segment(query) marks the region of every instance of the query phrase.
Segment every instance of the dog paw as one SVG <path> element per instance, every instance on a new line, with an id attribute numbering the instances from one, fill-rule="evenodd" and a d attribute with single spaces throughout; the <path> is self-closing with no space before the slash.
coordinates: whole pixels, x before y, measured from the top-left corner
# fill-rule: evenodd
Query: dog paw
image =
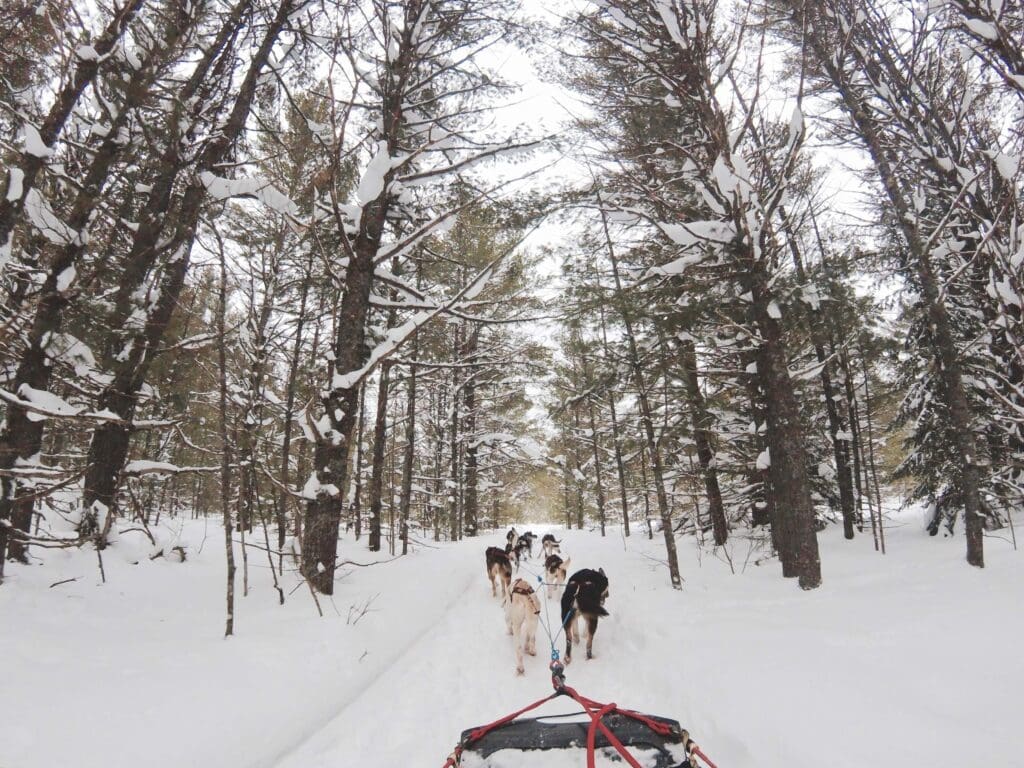
<path id="1" fill-rule="evenodd" d="M 526 673 L 525 672 L 524 668 L 520 667 L 516 669 L 516 676 L 522 676 Z"/>

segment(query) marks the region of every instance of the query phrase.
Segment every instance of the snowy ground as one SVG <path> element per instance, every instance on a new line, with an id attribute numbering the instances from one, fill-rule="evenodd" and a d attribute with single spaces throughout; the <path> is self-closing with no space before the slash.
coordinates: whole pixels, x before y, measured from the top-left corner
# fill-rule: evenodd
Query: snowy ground
<path id="1" fill-rule="evenodd" d="M 107 585 L 100 585 L 93 553 L 47 551 L 45 567 L 8 567 L 9 581 L 0 588 L 2 683 L 0 687 L 0 765 L 4 768 L 179 768 L 186 766 L 313 768 L 441 766 L 463 728 L 492 720 L 549 692 L 544 632 L 524 677 L 515 677 L 511 644 L 484 573 L 483 548 L 503 540 L 500 534 L 433 549 L 370 568 L 348 568 L 321 620 L 307 591 L 297 590 L 279 608 L 262 552 L 251 553 L 251 595 L 239 601 L 236 638 L 223 640 L 222 534 L 211 519 L 205 544 L 203 522 L 189 523 L 182 534 L 191 556 L 188 562 L 149 561 L 131 533 L 106 554 Z M 592 662 L 580 655 L 568 669 L 568 681 L 585 695 L 680 719 L 720 768 L 756 765 L 765 768 L 909 768 L 962 762 L 994 768 L 1020 766 L 1020 693 L 1024 686 L 1019 640 L 1024 634 L 1024 557 L 1002 540 L 989 538 L 984 572 L 964 564 L 962 539 L 928 539 L 915 517 L 904 517 L 889 532 L 889 555 L 875 555 L 869 535 L 848 544 L 836 528 L 821 535 L 825 586 L 809 594 L 779 576 L 774 562 L 733 575 L 725 561 L 699 554 L 691 538 L 679 540 L 686 590 L 676 594 L 668 587 L 658 539 L 565 531 L 563 546 L 576 567 L 604 567 L 610 578 L 609 618 L 601 621 Z M 346 539 L 344 556 L 369 563 L 371 556 Z M 732 555 L 738 572 L 747 554 L 746 542 L 737 542 Z M 543 712 L 568 711 L 555 704 Z"/>

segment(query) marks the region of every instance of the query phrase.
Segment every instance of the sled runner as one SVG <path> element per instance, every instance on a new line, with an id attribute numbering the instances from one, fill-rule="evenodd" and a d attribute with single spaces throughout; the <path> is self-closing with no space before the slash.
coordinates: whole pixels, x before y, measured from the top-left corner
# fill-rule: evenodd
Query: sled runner
<path id="1" fill-rule="evenodd" d="M 602 765 L 623 762 L 633 768 L 715 768 L 677 721 L 590 700 L 565 684 L 564 671 L 555 652 L 551 665 L 554 693 L 492 723 L 465 730 L 443 768 L 498 768 L 581 765 L 578 751 L 586 749 L 586 768 L 595 768 L 600 756 Z M 583 712 L 567 715 L 527 718 L 520 716 L 560 696 L 568 696 L 581 705 Z"/>

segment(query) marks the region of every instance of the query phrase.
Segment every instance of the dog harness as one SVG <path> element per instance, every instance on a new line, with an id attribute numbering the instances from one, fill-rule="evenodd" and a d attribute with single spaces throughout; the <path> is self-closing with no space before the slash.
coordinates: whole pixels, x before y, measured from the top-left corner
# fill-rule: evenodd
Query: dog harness
<path id="1" fill-rule="evenodd" d="M 534 595 L 534 590 L 528 583 L 519 578 L 513 586 L 512 591 L 513 593 L 528 596 Z M 533 612 L 536 616 L 540 614 L 540 610 L 539 608 Z M 536 605 L 536 601 L 532 601 Z"/>

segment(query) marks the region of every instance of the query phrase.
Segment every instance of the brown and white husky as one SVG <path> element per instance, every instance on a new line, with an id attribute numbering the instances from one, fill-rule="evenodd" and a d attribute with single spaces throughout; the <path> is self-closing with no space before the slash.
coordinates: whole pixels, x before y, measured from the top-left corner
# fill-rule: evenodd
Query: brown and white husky
<path id="1" fill-rule="evenodd" d="M 524 673 L 524 652 L 530 655 L 536 655 L 536 633 L 539 619 L 540 603 L 533 588 L 523 579 L 516 579 L 504 597 L 503 604 L 505 611 L 506 624 L 509 634 L 513 635 L 514 650 L 516 662 L 516 673 L 520 675 Z"/>
<path id="2" fill-rule="evenodd" d="M 563 560 L 558 554 L 550 554 L 545 561 L 545 568 L 547 587 L 547 597 L 550 599 L 556 596 L 558 591 L 565 584 L 567 573 L 571 558 Z"/>
<path id="3" fill-rule="evenodd" d="M 553 534 L 547 533 L 542 538 L 542 545 L 545 556 L 549 556 L 553 554 L 560 554 L 560 541 L 555 539 Z"/>

